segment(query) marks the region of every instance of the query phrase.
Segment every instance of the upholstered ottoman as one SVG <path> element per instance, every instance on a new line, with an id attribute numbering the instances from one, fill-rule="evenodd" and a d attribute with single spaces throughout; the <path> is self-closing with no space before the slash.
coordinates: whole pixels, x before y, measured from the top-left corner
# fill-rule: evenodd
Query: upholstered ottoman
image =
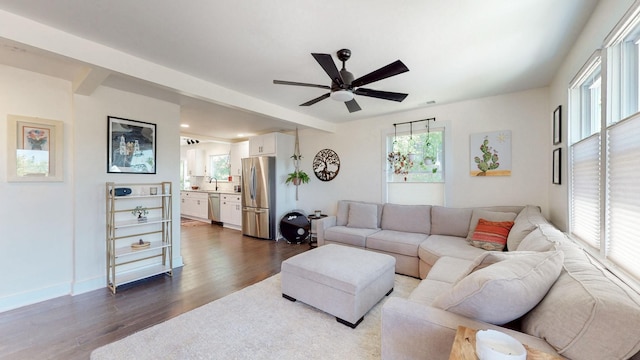
<path id="1" fill-rule="evenodd" d="M 282 295 L 292 301 L 299 300 L 336 317 L 337 321 L 354 328 L 362 321 L 365 314 L 386 295 L 393 291 L 394 281 L 395 258 L 389 255 L 369 251 L 341 245 L 329 244 L 297 255 L 282 262 L 281 277 Z"/>

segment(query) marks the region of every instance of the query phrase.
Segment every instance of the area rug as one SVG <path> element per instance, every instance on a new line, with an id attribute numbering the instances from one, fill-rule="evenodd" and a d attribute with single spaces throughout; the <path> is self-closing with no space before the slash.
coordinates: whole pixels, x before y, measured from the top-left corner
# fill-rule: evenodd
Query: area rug
<path id="1" fill-rule="evenodd" d="M 299 301 L 292 302 L 281 297 L 280 273 L 256 284 L 123 339 L 94 350 L 91 355 L 92 360 L 125 359 L 328 359 L 380 359 L 380 316 L 382 304 L 389 298 L 387 296 L 365 315 L 363 322 L 354 330 L 337 322 L 334 317 Z M 406 297 L 420 283 L 417 279 L 396 274 L 394 290 L 389 296 Z"/>

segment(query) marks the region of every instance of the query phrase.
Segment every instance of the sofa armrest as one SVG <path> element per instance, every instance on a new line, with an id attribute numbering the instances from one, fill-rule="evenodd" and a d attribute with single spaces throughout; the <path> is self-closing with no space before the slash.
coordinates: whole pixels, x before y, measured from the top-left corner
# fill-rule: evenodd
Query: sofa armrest
<path id="1" fill-rule="evenodd" d="M 478 321 L 420 303 L 397 297 L 390 297 L 382 307 L 381 347 L 382 359 L 421 359 L 448 360 L 457 329 L 460 325 L 476 329 L 491 329 L 503 332 L 515 338 L 519 341 L 541 351 L 558 356 L 555 350 L 542 339 L 494 325 Z"/>
<path id="2" fill-rule="evenodd" d="M 317 238 L 317 246 L 321 246 L 325 244 L 324 234 L 325 230 L 331 227 L 336 226 L 336 220 L 337 220 L 336 216 L 329 216 L 319 219 L 314 222 L 316 228 Z"/>

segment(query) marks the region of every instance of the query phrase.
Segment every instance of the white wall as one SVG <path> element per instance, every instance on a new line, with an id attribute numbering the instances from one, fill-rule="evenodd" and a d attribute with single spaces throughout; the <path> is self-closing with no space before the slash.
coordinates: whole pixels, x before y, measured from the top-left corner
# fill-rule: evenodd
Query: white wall
<path id="1" fill-rule="evenodd" d="M 73 129 L 71 84 L 66 81 L 0 65 L 0 169 L 0 271 L 3 275 L 0 284 L 0 311 L 69 293 L 73 270 L 73 251 L 74 239 L 73 216 L 74 212 L 73 169 Z M 7 183 L 7 135 L 7 114 L 13 114 L 57 120 L 64 122 L 64 182 Z"/>
<path id="2" fill-rule="evenodd" d="M 0 66 L 0 157 L 0 270 L 4 275 L 0 287 L 0 311 L 6 310 L 68 294 L 74 294 L 106 287 L 106 275 L 105 182 L 149 182 L 172 181 L 174 185 L 173 207 L 175 224 L 179 223 L 179 106 L 161 101 L 100 86 L 92 96 L 73 95 L 70 82 L 6 66 Z M 6 164 L 7 114 L 30 116 L 64 121 L 64 182 L 8 183 Z M 107 115 L 149 122 L 157 124 L 157 175 L 107 174 Z M 179 225 L 173 227 L 174 249 L 174 266 L 182 266 Z"/>
<path id="3" fill-rule="evenodd" d="M 600 0 L 594 12 L 557 73 L 550 87 L 550 103 L 547 111 L 550 115 L 558 105 L 562 105 L 562 143 L 558 146 L 553 146 L 550 139 L 546 142 L 549 154 L 552 148 L 562 147 L 562 170 L 561 174 L 562 184 L 552 186 L 549 191 L 549 206 L 551 210 L 549 216 L 550 220 L 562 230 L 568 231 L 568 193 L 569 189 L 568 164 L 568 143 L 567 138 L 568 130 L 568 89 L 569 83 L 596 50 L 602 47 L 602 43 L 605 38 L 634 2 L 634 0 Z"/>
<path id="4" fill-rule="evenodd" d="M 179 163 L 180 157 L 179 134 L 179 106 L 165 102 L 105 87 L 100 87 L 90 96 L 74 95 L 74 110 L 75 124 L 74 143 L 77 150 L 74 167 L 76 180 L 75 189 L 75 268 L 73 293 L 80 293 L 105 286 L 106 263 L 105 254 L 106 248 L 105 211 L 105 181 L 139 183 L 169 181 L 173 183 L 173 200 L 172 204 L 174 224 L 173 228 L 174 266 L 181 266 L 179 220 Z M 107 115 L 146 122 L 155 123 L 157 128 L 156 143 L 157 150 L 156 161 L 156 174 L 107 174 Z"/>
<path id="5" fill-rule="evenodd" d="M 300 145 L 303 156 L 301 168 L 311 174 L 313 157 L 320 149 L 329 148 L 337 152 L 341 160 L 339 175 L 331 182 L 323 182 L 311 175 L 311 182 L 300 187 L 299 208 L 309 211 L 320 209 L 327 213 L 335 213 L 336 203 L 338 199 L 351 199 L 367 201 L 384 201 L 383 176 L 386 166 L 386 151 L 383 147 L 381 137 L 393 129 L 392 123 L 436 117 L 438 126 L 445 122 L 452 142 L 447 158 L 447 177 L 445 205 L 452 207 L 537 204 L 548 212 L 548 193 L 551 180 L 550 151 L 543 145 L 548 143 L 550 134 L 550 121 L 547 87 L 527 91 L 426 108 L 418 110 L 341 124 L 334 135 L 314 130 L 300 131 Z M 469 175 L 469 134 L 501 130 L 512 130 L 512 175 L 507 177 L 473 177 Z M 411 193 L 405 197 L 429 198 L 429 194 L 422 194 L 423 188 L 409 186 Z"/>

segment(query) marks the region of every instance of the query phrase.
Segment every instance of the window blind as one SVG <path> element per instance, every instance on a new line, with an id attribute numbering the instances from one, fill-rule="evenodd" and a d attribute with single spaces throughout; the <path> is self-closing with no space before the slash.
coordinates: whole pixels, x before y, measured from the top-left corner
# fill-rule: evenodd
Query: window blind
<path id="1" fill-rule="evenodd" d="M 608 139 L 607 168 L 607 232 L 608 238 L 606 255 L 608 259 L 634 276 L 640 279 L 640 220 L 638 216 L 640 210 L 640 114 L 625 120 L 610 127 L 607 132 Z"/>
<path id="2" fill-rule="evenodd" d="M 597 249 L 600 247 L 600 155 L 599 147 L 600 139 L 600 134 L 597 133 L 571 146 L 572 169 L 571 186 L 571 233 Z"/>

